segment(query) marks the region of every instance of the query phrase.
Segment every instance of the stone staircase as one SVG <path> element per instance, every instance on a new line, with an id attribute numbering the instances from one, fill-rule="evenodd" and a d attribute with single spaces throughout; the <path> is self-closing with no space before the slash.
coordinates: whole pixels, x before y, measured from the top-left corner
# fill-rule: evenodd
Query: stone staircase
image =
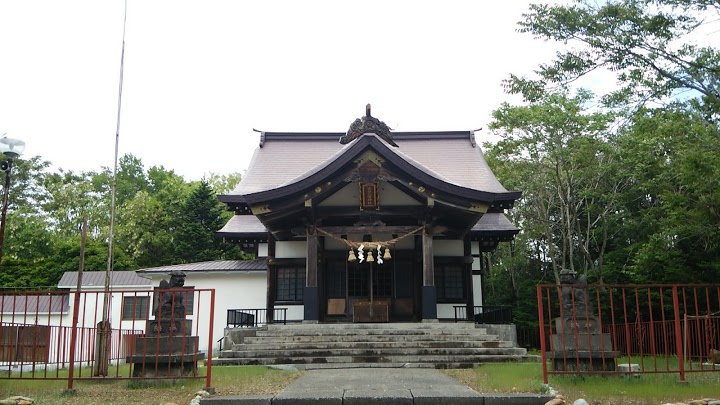
<path id="1" fill-rule="evenodd" d="M 304 324 L 274 325 L 253 329 L 242 328 L 229 330 L 219 358 L 213 359 L 213 365 L 295 365 L 299 368 L 397 367 L 466 368 L 484 362 L 522 361 L 536 358 L 527 354 L 526 349 L 514 347 L 512 342 L 499 340 L 497 336 L 487 334 L 486 329 L 478 327 L 472 323 L 357 323 L 353 324 Z"/>

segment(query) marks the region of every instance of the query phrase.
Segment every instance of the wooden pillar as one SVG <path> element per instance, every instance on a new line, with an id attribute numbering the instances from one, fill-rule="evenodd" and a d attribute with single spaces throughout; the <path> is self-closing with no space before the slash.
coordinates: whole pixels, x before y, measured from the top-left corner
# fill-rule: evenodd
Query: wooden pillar
<path id="1" fill-rule="evenodd" d="M 471 245 L 471 241 L 469 235 L 466 235 L 464 239 L 464 257 L 466 258 L 464 268 L 464 280 L 466 296 L 467 310 L 466 308 L 467 320 L 474 320 L 474 300 L 473 269 L 473 258 Z"/>
<path id="2" fill-rule="evenodd" d="M 267 267 L 267 300 L 266 304 L 267 314 L 267 319 L 268 323 L 272 323 L 274 320 L 274 311 L 276 296 L 276 284 L 277 278 L 276 274 L 277 270 L 277 266 L 272 266 L 268 264 Z M 268 263 L 274 260 L 275 256 L 275 250 L 276 240 L 273 235 L 269 232 L 268 241 L 267 263 Z"/>
<path id="3" fill-rule="evenodd" d="M 318 273 L 318 240 L 317 233 L 314 227 L 308 227 L 306 232 L 307 240 L 306 278 L 306 283 L 303 296 L 304 308 L 304 321 L 316 322 L 319 321 L 319 314 Z"/>
<path id="4" fill-rule="evenodd" d="M 436 288 L 434 284 L 434 269 L 433 246 L 433 238 L 431 228 L 426 226 L 422 235 L 423 278 L 422 295 L 422 320 L 437 320 L 437 295 Z"/>

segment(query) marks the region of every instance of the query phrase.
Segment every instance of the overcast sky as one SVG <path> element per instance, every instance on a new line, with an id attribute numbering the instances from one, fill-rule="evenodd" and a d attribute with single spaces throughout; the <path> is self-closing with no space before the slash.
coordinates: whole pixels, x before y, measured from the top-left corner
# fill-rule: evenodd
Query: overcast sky
<path id="1" fill-rule="evenodd" d="M 491 111 L 508 98 L 500 84 L 510 73 L 527 74 L 554 54 L 552 46 L 515 30 L 529 1 L 178 1 L 128 0 L 123 94 L 120 127 L 120 154 L 131 153 L 141 158 L 146 167 L 161 165 L 193 181 L 211 173 L 244 172 L 260 137 L 252 128 L 268 131 L 346 131 L 351 122 L 364 114 L 365 104 L 372 103 L 374 115 L 398 131 L 467 130 L 487 127 Z M 57 169 L 96 170 L 113 165 L 124 6 L 124 0 L 55 1 L 0 0 L 0 132 L 27 142 L 26 156 L 40 155 Z"/>

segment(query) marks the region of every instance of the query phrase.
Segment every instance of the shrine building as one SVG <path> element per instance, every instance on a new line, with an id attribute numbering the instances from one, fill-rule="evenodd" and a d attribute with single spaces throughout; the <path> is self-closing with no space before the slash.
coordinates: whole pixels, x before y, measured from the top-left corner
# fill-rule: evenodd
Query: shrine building
<path id="1" fill-rule="evenodd" d="M 267 309 L 286 308 L 288 320 L 312 322 L 412 322 L 454 318 L 455 307 L 464 306 L 471 315 L 475 306 L 483 305 L 482 253 L 494 250 L 499 242 L 512 240 L 519 230 L 503 215 L 520 196 L 520 192 L 506 190 L 490 169 L 472 131 L 394 132 L 372 115 L 368 104 L 366 115 L 352 123 L 347 133 L 311 133 L 261 132 L 258 146 L 247 170 L 238 186 L 230 193 L 218 198 L 236 213 L 217 234 L 226 240 L 242 244 L 244 250 L 266 258 L 267 274 Z"/>

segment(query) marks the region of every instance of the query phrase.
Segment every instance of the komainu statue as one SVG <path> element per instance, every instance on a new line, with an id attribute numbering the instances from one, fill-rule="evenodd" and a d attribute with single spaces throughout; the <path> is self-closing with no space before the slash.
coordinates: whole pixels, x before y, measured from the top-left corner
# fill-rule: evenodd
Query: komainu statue
<path id="1" fill-rule="evenodd" d="M 174 319 L 185 319 L 186 313 L 184 302 L 184 292 L 174 291 L 164 291 L 162 294 L 161 301 L 155 313 L 156 319 L 163 319 L 167 320 Z M 167 290 L 180 289 L 184 287 L 184 285 L 186 274 L 181 271 L 174 271 L 170 273 L 170 281 L 162 280 L 159 286 L 159 290 Z"/>

